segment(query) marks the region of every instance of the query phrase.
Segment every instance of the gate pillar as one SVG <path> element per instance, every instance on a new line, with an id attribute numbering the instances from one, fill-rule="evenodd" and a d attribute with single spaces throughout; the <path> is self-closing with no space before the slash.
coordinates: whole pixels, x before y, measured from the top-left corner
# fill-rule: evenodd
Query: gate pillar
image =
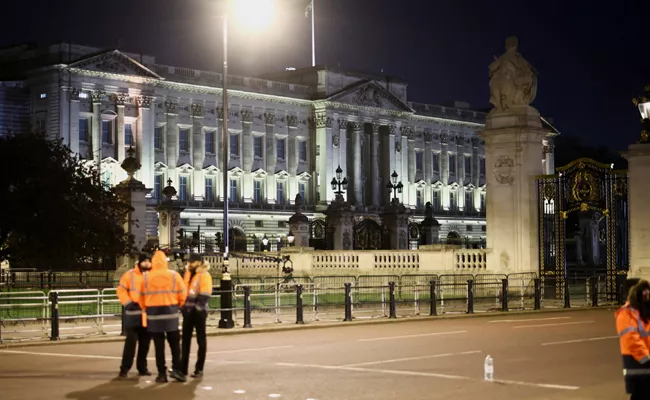
<path id="1" fill-rule="evenodd" d="M 354 218 L 354 213 L 352 207 L 345 201 L 341 195 L 337 195 L 335 200 L 330 205 L 325 213 L 327 227 L 332 233 L 331 238 L 332 242 L 331 247 L 334 250 L 353 250 Z"/>
<path id="2" fill-rule="evenodd" d="M 386 209 L 386 210 L 382 217 L 387 229 L 389 249 L 402 250 L 408 249 L 408 224 L 409 214 L 403 204 L 393 201 Z"/>
<path id="3" fill-rule="evenodd" d="M 629 277 L 636 278 L 650 279 L 650 247 L 647 240 L 650 235 L 650 208 L 647 203 L 650 196 L 650 187 L 647 183 L 647 178 L 650 174 L 650 143 L 631 144 L 623 155 L 628 161 L 629 226 L 630 244 L 630 264 Z"/>

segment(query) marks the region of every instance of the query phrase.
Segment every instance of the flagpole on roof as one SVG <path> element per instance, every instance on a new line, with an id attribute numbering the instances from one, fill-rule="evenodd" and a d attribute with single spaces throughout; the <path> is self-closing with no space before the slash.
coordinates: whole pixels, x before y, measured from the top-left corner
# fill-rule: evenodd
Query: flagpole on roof
<path id="1" fill-rule="evenodd" d="M 316 62 L 315 39 L 315 0 L 310 0 L 310 4 L 307 6 L 306 11 L 306 16 L 309 16 L 310 11 L 311 13 L 311 25 L 312 47 L 312 67 L 316 66 Z"/>

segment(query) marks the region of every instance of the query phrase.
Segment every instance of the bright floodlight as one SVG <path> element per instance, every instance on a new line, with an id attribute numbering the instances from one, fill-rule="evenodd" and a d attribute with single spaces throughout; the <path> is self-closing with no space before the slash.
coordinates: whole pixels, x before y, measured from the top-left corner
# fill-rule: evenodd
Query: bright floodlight
<path id="1" fill-rule="evenodd" d="M 643 119 L 650 119 L 650 102 L 646 102 L 644 103 L 639 103 L 638 106 L 639 111 Z"/>
<path id="2" fill-rule="evenodd" d="M 275 9 L 274 0 L 231 0 L 231 4 L 232 16 L 235 18 L 238 25 L 245 26 L 252 29 L 260 29 L 265 27 L 271 23 Z"/>

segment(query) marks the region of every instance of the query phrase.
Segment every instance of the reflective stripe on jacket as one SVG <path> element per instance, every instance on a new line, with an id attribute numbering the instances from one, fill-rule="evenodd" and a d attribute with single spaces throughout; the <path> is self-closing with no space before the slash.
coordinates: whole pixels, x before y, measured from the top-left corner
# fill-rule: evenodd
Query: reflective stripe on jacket
<path id="1" fill-rule="evenodd" d="M 125 328 L 132 328 L 142 326 L 142 310 L 138 304 L 140 296 L 139 288 L 143 279 L 143 275 L 139 269 L 140 268 L 134 268 L 122 274 L 117 290 L 117 295 L 124 309 L 124 322 Z"/>
<path id="2" fill-rule="evenodd" d="M 627 304 L 616 311 L 616 324 L 620 342 L 620 346 L 623 364 L 623 372 L 628 393 L 631 393 L 631 388 L 634 384 L 634 380 L 643 377 L 650 380 L 650 320 L 647 324 L 642 319 L 638 310 Z"/>
<path id="3" fill-rule="evenodd" d="M 181 277 L 177 272 L 168 270 L 166 255 L 158 250 L 152 259 L 152 270 L 144 274 L 141 287 L 140 304 L 146 315 L 146 326 L 149 331 L 154 332 L 166 332 L 177 331 L 179 326 L 179 318 L 178 314 L 179 308 L 183 306 L 186 298 L 186 291 L 185 286 Z"/>
<path id="4" fill-rule="evenodd" d="M 212 277 L 205 267 L 199 267 L 193 277 L 190 271 L 185 272 L 184 280 L 187 290 L 187 298 L 183 310 L 185 313 L 195 309 L 199 311 L 207 310 L 209 300 L 212 294 Z"/>

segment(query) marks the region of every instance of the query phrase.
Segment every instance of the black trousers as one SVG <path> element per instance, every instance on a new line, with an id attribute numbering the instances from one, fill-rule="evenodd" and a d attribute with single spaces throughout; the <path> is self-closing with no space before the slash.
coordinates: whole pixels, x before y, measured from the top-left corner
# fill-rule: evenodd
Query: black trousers
<path id="1" fill-rule="evenodd" d="M 136 366 L 139 373 L 147 372 L 147 356 L 149 351 L 151 338 L 145 327 L 139 327 L 127 329 L 122 358 L 121 372 L 127 373 L 132 367 L 135 355 L 136 355 L 136 345 L 138 349 Z"/>
<path id="2" fill-rule="evenodd" d="M 182 345 L 182 372 L 187 375 L 189 366 L 189 359 L 191 348 L 192 335 L 194 328 L 196 331 L 196 335 L 198 347 L 197 361 L 195 367 L 195 371 L 203 371 L 205 363 L 207 347 L 206 332 L 206 327 L 207 313 L 194 310 L 183 314 Z"/>
<path id="3" fill-rule="evenodd" d="M 181 370 L 180 337 L 180 331 L 172 331 L 170 332 L 151 332 L 150 334 L 154 342 L 156 361 L 158 375 L 166 375 L 165 344 L 165 338 L 170 346 L 172 357 L 172 369 L 179 371 Z"/>
<path id="4" fill-rule="evenodd" d="M 632 387 L 632 392 L 630 400 L 641 400 L 650 399 L 650 378 L 645 377 L 642 379 L 636 379 Z"/>

